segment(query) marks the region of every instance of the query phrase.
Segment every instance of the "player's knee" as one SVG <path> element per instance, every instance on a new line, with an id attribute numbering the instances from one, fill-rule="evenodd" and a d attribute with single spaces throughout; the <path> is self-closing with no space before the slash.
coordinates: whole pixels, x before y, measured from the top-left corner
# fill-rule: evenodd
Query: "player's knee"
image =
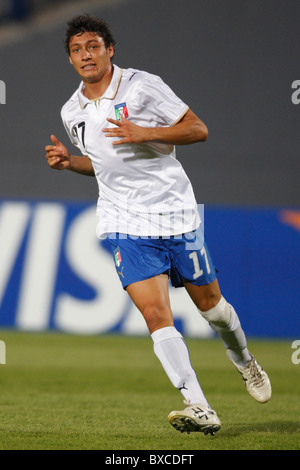
<path id="1" fill-rule="evenodd" d="M 142 313 L 150 332 L 169 325 L 172 324 L 172 313 L 166 307 L 155 304 L 146 305 L 142 311 Z"/>
<path id="2" fill-rule="evenodd" d="M 211 324 L 222 328 L 226 328 L 230 324 L 231 314 L 231 310 L 230 306 L 223 296 L 220 300 L 214 307 L 204 311 L 199 308 L 199 311 L 203 318 L 207 320 Z"/>
<path id="3" fill-rule="evenodd" d="M 199 311 L 204 313 L 214 308 L 218 303 L 220 299 L 214 296 L 210 296 L 208 297 L 203 297 L 197 301 L 197 306 L 199 310 Z"/>

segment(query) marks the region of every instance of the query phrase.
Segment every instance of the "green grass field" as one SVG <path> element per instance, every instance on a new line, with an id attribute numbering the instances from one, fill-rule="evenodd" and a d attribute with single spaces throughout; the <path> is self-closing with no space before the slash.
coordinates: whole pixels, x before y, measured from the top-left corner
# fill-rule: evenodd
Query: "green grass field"
<path id="1" fill-rule="evenodd" d="M 291 360 L 291 341 L 249 341 L 249 347 L 268 372 L 273 385 L 273 397 L 269 403 L 263 405 L 255 402 L 248 394 L 239 375 L 228 360 L 220 340 L 187 340 L 193 364 L 201 384 L 211 405 L 217 412 L 223 425 L 220 431 L 213 436 L 205 436 L 201 433 L 182 434 L 174 430 L 167 421 L 167 416 L 170 411 L 183 405 L 181 393 L 173 388 L 153 352 L 151 338 L 112 336 L 83 337 L 53 333 L 37 334 L 1 330 L 0 339 L 6 343 L 6 365 L 0 365 L 0 450 L 228 450 L 300 450 L 299 400 L 300 394 L 300 365 L 294 365 Z"/>

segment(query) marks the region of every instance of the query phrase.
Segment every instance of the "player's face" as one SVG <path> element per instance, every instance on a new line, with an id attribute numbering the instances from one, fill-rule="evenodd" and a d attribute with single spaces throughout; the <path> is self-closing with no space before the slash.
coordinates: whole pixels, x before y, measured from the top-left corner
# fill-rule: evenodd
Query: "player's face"
<path id="1" fill-rule="evenodd" d="M 70 62 L 81 77 L 83 81 L 90 83 L 99 82 L 105 75 L 111 71 L 111 59 L 114 53 L 114 50 L 112 45 L 106 48 L 103 38 L 92 32 L 85 32 L 71 37 L 69 44 L 70 54 Z"/>

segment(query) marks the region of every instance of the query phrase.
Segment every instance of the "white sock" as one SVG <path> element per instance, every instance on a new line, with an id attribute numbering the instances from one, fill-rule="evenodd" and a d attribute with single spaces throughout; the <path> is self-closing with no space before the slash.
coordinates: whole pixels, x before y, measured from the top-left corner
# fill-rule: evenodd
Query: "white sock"
<path id="1" fill-rule="evenodd" d="M 196 374 L 191 365 L 190 361 L 189 352 L 181 334 L 177 331 L 175 327 L 171 326 L 172 327 L 165 327 L 155 331 L 151 336 L 154 344 L 154 351 L 170 380 L 175 387 L 179 389 L 186 400 L 190 401 L 191 404 L 196 403 L 200 403 L 209 406 L 207 401 L 199 384 Z"/>
<path id="2" fill-rule="evenodd" d="M 241 326 L 240 321 L 237 314 L 231 304 L 227 304 L 226 308 L 230 308 L 230 319 L 228 325 L 224 326 L 217 325 L 210 321 L 210 325 L 214 331 L 218 334 L 223 341 L 225 346 L 230 352 L 231 357 L 236 363 L 244 368 L 251 359 L 251 356 L 248 350 L 247 346 L 247 342 L 245 334 Z"/>

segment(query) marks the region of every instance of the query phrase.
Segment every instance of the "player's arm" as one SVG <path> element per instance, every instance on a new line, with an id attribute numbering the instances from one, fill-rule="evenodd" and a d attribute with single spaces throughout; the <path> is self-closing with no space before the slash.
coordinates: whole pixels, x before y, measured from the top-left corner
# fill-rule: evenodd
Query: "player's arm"
<path id="1" fill-rule="evenodd" d="M 133 143 L 156 142 L 174 145 L 182 145 L 191 144 L 197 142 L 205 141 L 208 136 L 208 130 L 205 124 L 189 109 L 184 115 L 175 125 L 167 127 L 145 127 L 139 126 L 124 118 L 120 121 L 112 119 L 108 119 L 109 122 L 116 125 L 116 127 L 103 129 L 103 131 L 107 137 L 118 137 L 121 139 L 113 142 L 114 145 L 119 145 L 125 143 Z"/>
<path id="2" fill-rule="evenodd" d="M 51 135 L 51 139 L 54 145 L 49 145 L 45 147 L 46 152 L 46 158 L 50 167 L 54 169 L 61 170 L 65 170 L 65 169 L 84 175 L 90 176 L 94 176 L 94 170 L 90 158 L 87 156 L 77 156 L 70 154 L 67 148 L 53 135 Z"/>

